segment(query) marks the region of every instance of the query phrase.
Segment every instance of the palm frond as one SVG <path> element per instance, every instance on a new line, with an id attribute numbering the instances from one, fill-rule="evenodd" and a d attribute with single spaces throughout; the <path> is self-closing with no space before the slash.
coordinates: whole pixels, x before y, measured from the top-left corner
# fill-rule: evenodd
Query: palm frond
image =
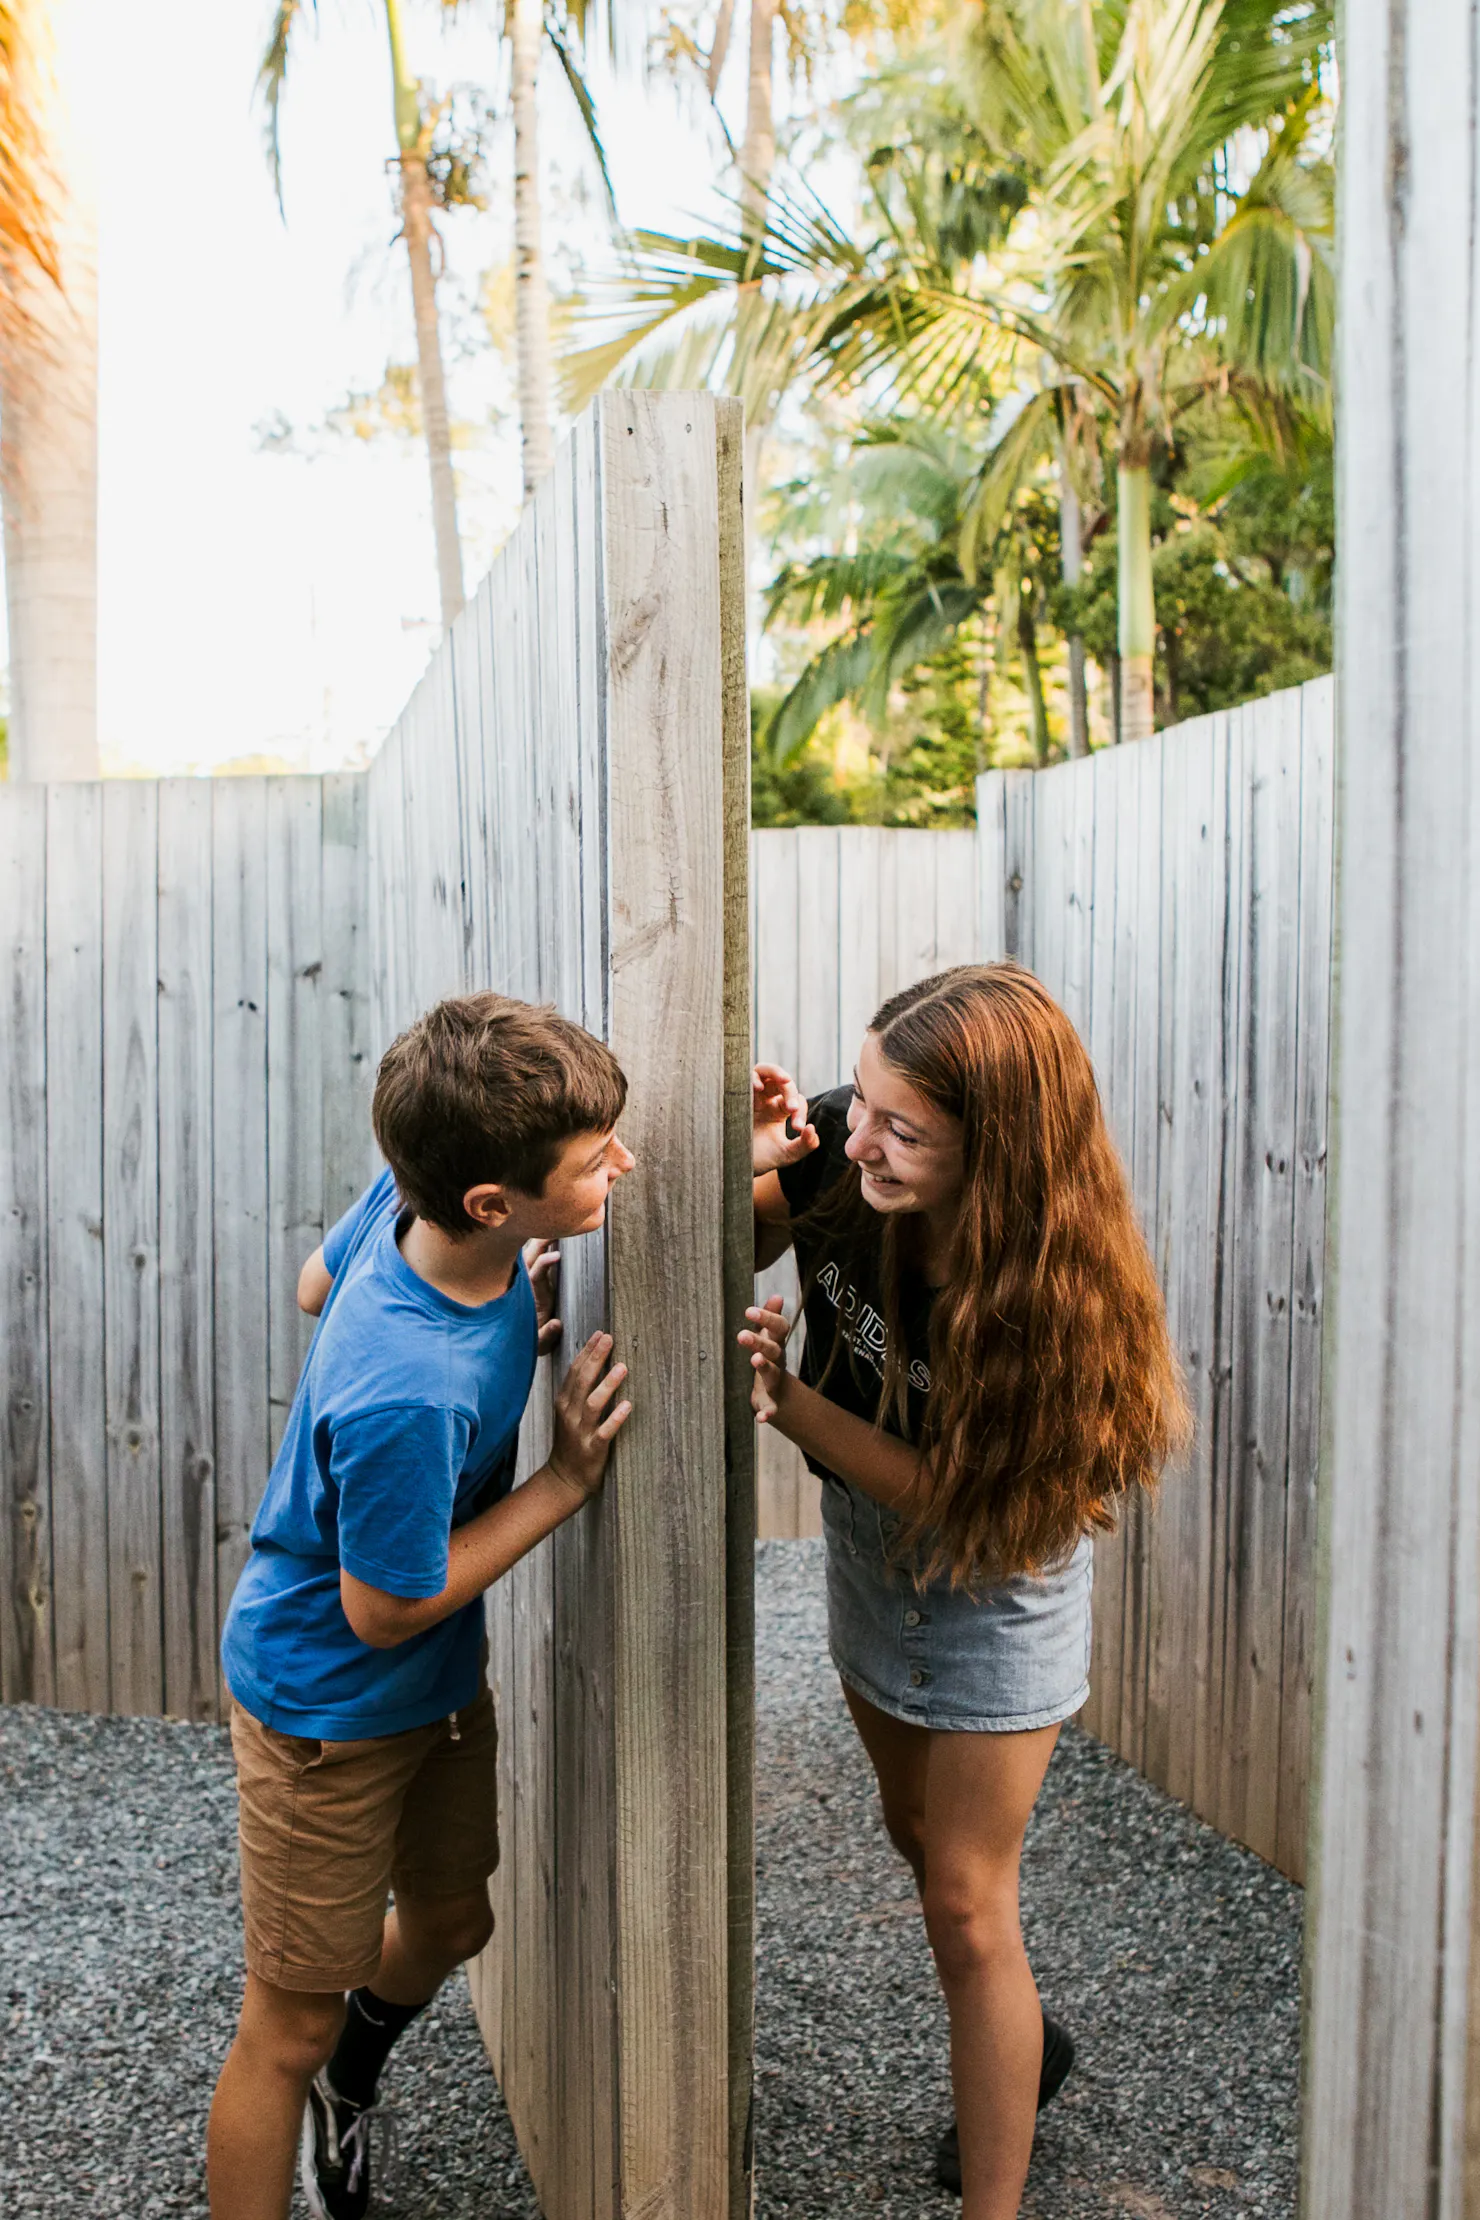
<path id="1" fill-rule="evenodd" d="M 544 13 L 545 35 L 556 56 L 578 112 L 599 172 L 609 220 L 614 226 L 617 221 L 616 202 L 595 106 L 571 33 L 584 44 L 592 9 L 589 5 L 578 5 L 576 0 L 567 0 L 563 9 L 547 2 Z"/>
<path id="2" fill-rule="evenodd" d="M 784 767 L 800 752 L 828 710 L 859 692 L 867 681 L 874 650 L 867 630 L 860 630 L 830 644 L 813 657 L 762 729 L 761 740 L 778 767 Z"/>
<path id="3" fill-rule="evenodd" d="M 276 0 L 269 38 L 258 73 L 257 87 L 266 107 L 266 142 L 269 165 L 280 213 L 284 213 L 280 139 L 280 106 L 287 73 L 292 35 L 297 21 L 307 8 L 317 15 L 317 0 Z"/>
<path id="4" fill-rule="evenodd" d="M 993 553 L 1012 504 L 1031 475 L 1053 451 L 1059 426 L 1060 398 L 1058 387 L 1051 385 L 1036 393 L 1024 404 L 983 461 L 965 504 L 959 554 L 963 573 L 969 581 L 976 581 L 984 556 Z"/>

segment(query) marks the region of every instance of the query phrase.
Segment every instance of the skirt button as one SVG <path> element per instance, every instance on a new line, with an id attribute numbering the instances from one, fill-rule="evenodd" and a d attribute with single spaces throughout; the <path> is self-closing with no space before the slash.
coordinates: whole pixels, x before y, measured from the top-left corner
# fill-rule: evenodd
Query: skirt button
<path id="1" fill-rule="evenodd" d="M 911 1685 L 917 1687 L 923 1685 L 925 1675 L 920 1669 L 916 1668 L 911 1671 L 910 1677 Z"/>
<path id="2" fill-rule="evenodd" d="M 917 1627 L 922 1619 L 919 1610 L 911 1609 L 905 1613 L 905 1624 L 909 1627 Z"/>

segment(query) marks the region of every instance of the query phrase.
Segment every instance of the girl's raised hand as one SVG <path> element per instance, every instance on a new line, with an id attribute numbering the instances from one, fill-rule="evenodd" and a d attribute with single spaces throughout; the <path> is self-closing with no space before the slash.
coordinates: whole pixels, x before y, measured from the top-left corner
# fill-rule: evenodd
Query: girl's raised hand
<path id="1" fill-rule="evenodd" d="M 819 1145 L 819 1137 L 807 1118 L 807 1100 L 790 1075 L 778 1066 L 759 1064 L 752 1071 L 753 1172 L 757 1177 L 795 1162 Z"/>
<path id="2" fill-rule="evenodd" d="M 555 1310 L 560 1259 L 559 1246 L 537 1238 L 525 1244 L 523 1255 L 535 1299 L 538 1334 L 537 1345 L 540 1354 L 546 1353 L 558 1345 L 564 1328 Z"/>
<path id="3" fill-rule="evenodd" d="M 765 1424 L 773 1421 L 786 1378 L 785 1348 L 792 1325 L 784 1316 L 783 1298 L 779 1295 L 769 1298 L 765 1306 L 748 1308 L 745 1315 L 752 1324 L 738 1334 L 739 1345 L 750 1350 L 753 1370 L 751 1401 L 758 1423 Z"/>

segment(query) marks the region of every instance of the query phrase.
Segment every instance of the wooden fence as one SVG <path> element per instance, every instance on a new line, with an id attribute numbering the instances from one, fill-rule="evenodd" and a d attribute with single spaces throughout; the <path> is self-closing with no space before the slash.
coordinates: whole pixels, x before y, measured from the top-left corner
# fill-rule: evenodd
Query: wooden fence
<path id="1" fill-rule="evenodd" d="M 1332 898 L 1333 686 L 1327 679 L 1044 774 L 989 774 L 979 792 L 985 952 L 1018 954 L 1064 1003 L 1089 1047 L 1162 1281 L 1196 1416 L 1196 1442 L 1186 1467 L 1167 1476 L 1154 1514 L 1138 1503 L 1097 1552 L 1093 1692 L 1085 1723 L 1153 1779 L 1298 1879 L 1305 1871 L 1314 1653 L 1314 1554 L 1324 1237 Z"/>
<path id="2" fill-rule="evenodd" d="M 217 1632 L 296 1382 L 309 1327 L 293 1300 L 297 1268 L 370 1173 L 363 919 L 363 781 L 348 777 L 0 787 L 0 1075 L 0 1358 L 4 1388 L 4 1517 L 0 1521 L 0 1700 L 204 1718 L 218 1716 Z"/>
<path id="3" fill-rule="evenodd" d="M 1314 1661 L 1314 1521 L 1319 1415 L 1332 873 L 1332 683 L 1325 681 L 1045 773 L 990 774 L 981 782 L 976 835 L 819 829 L 755 834 L 752 879 L 756 1053 L 787 1065 L 813 1093 L 846 1078 L 870 1014 L 894 988 L 953 963 L 1015 953 L 1062 999 L 1089 1047 L 1161 1278 L 1196 1409 L 1197 1441 L 1186 1468 L 1168 1475 L 1155 1513 L 1138 1504 L 1097 1554 L 1093 1693 L 1084 1723 L 1152 1778 L 1297 1878 L 1304 1875 Z M 791 1446 L 764 1432 L 759 1456 L 762 1534 L 818 1532 L 817 1490 Z M 796 1295 L 790 1259 L 767 1274 L 766 1289 Z"/>
<path id="4" fill-rule="evenodd" d="M 548 2220 L 680 2220 L 749 2212 L 753 1442 L 745 1362 L 724 1329 L 751 1287 L 746 919 L 748 785 L 737 404 L 636 394 L 604 397 L 581 425 L 366 776 L 0 788 L 0 1073 L 0 1372 L 4 1386 L 0 1699 L 206 1718 L 218 1713 L 217 1636 L 312 1329 L 293 1300 L 298 1267 L 375 1169 L 367 1112 L 373 1062 L 394 1031 L 439 996 L 482 984 L 556 1003 L 611 1041 L 633 1080 L 624 1130 L 639 1159 L 602 1235 L 568 1247 L 562 1279 L 567 1352 L 608 1323 L 642 1387 L 602 1496 L 494 1590 L 489 1610 L 506 1860 L 495 1885 L 498 1934 L 473 1980 L 481 2022 Z M 544 1452 L 556 1366 L 542 1365 L 521 1447 L 526 1471 Z M 681 1084 L 654 1044 L 682 1043 Z"/>

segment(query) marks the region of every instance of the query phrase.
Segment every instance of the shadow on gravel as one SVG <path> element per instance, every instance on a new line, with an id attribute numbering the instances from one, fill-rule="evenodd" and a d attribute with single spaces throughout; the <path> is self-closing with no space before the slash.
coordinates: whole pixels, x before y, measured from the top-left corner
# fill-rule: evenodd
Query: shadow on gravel
<path id="1" fill-rule="evenodd" d="M 144 1721 L 87 1719 L 22 1708 L 0 1712 L 0 2211 L 7 2220 L 204 2220 L 201 2151 L 205 2110 L 236 2012 L 240 1984 L 232 1771 L 224 1733 Z M 1082 1736 L 1062 1741 L 1028 1844 L 1024 1889 L 1029 1944 L 1047 2003 L 1073 2028 L 1081 2062 L 1041 2129 L 1024 2214 L 1034 2220 L 1229 2220 L 1294 2214 L 1300 1893 L 1203 1827 Z M 905 1874 L 882 1835 L 865 1763 L 824 1655 L 820 1543 L 760 1545 L 760 1899 L 757 2135 L 760 2220 L 947 2220 L 957 2204 L 930 2182 L 931 2143 L 949 2108 L 944 2015 Z M 386 2094 L 402 2111 L 405 2190 L 380 2209 L 403 2220 L 537 2220 L 537 2210 L 459 1980 L 408 2036 L 387 2076 Z"/>

